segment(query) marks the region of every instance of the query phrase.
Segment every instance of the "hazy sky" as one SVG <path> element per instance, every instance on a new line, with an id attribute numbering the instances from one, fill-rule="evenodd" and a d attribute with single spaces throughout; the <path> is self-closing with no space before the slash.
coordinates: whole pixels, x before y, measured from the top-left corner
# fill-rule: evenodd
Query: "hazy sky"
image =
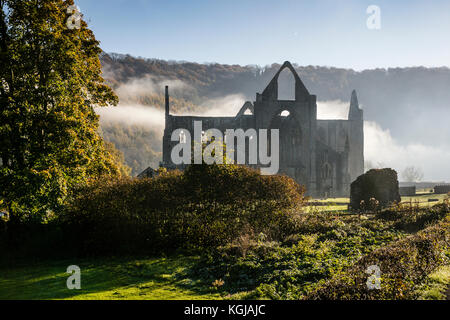
<path id="1" fill-rule="evenodd" d="M 450 66 L 450 1 L 446 0 L 308 0 L 162 0 L 75 0 L 106 52 L 128 53 L 137 56 L 153 58 L 246 65 L 251 64 L 264 65 L 287 60 L 304 65 L 320 65 L 353 68 L 359 70 L 367 68 L 402 66 Z M 366 23 L 369 16 L 366 12 L 369 5 L 377 5 L 381 10 L 381 30 L 368 30 Z"/>
<path id="2" fill-rule="evenodd" d="M 247 65 L 256 64 L 262 66 L 287 60 L 303 65 L 316 65 L 359 69 L 414 66 L 450 66 L 450 0 L 442 0 L 266 0 L 75 0 L 99 40 L 104 51 L 128 54 L 150 58 Z M 366 119 L 365 155 L 367 160 L 395 168 L 400 172 L 407 166 L 413 165 L 423 169 L 426 180 L 450 180 L 450 142 L 438 143 L 421 142 L 416 139 L 399 139 L 398 128 L 382 127 L 372 119 Z M 133 105 L 133 109 L 117 110 L 116 114 L 102 116 L 122 120 L 124 111 L 135 118 L 159 121 L 157 114 Z M 381 11 L 381 30 L 370 30 L 367 26 L 368 15 L 367 8 L 372 5 L 378 6 Z M 443 121 L 449 115 L 439 108 L 439 114 L 431 114 L 437 110 L 428 108 L 422 116 L 437 118 L 435 131 L 427 133 L 433 135 L 447 126 Z M 415 133 L 422 131 L 425 123 L 416 111 L 410 120 L 405 121 L 405 131 Z M 240 107 L 243 103 L 235 103 L 236 97 L 225 97 L 219 101 L 205 101 L 209 107 L 217 105 L 231 109 L 225 100 L 232 101 L 234 106 Z M 133 91 L 127 86 L 124 90 L 129 93 Z M 146 84 L 143 89 L 148 91 L 150 87 Z"/>

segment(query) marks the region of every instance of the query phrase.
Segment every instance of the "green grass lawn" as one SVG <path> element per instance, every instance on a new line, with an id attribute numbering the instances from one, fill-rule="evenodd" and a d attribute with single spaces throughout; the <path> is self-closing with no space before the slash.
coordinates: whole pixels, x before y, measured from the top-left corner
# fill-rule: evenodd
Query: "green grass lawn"
<path id="1" fill-rule="evenodd" d="M 450 265 L 447 265 L 440 268 L 430 275 L 429 275 L 427 280 L 423 286 L 418 291 L 420 300 L 447 300 L 446 293 L 450 285 Z"/>
<path id="2" fill-rule="evenodd" d="M 202 285 L 198 280 L 190 279 L 185 276 L 187 270 L 195 264 L 198 258 L 180 256 L 171 258 L 143 259 L 139 260 L 133 259 L 85 260 L 79 261 L 60 261 L 20 267 L 12 269 L 0 269 L 0 299 L 23 299 L 27 300 L 42 299 L 131 299 L 135 300 L 140 299 L 150 300 L 154 299 L 169 300 L 219 299 L 220 295 L 214 292 L 212 288 Z M 81 290 L 68 290 L 66 284 L 67 279 L 70 275 L 66 273 L 67 266 L 76 264 L 81 268 Z"/>
<path id="3" fill-rule="evenodd" d="M 410 202 L 414 205 L 414 203 L 418 202 L 420 207 L 425 207 L 432 206 L 436 204 L 441 203 L 446 199 L 449 197 L 445 194 L 433 194 L 427 193 L 429 194 L 420 194 L 420 193 L 415 196 L 409 197 L 402 197 L 402 203 L 406 204 Z M 435 199 L 439 201 L 436 202 L 429 202 L 427 201 L 431 199 Z"/>
<path id="4" fill-rule="evenodd" d="M 348 211 L 347 203 L 349 205 L 350 199 L 348 198 L 330 198 L 326 199 L 314 199 L 310 201 L 324 204 L 319 206 L 311 206 L 307 207 L 308 212 L 318 212 L 331 211 L 344 212 Z M 445 194 L 438 194 L 422 193 L 418 193 L 416 196 L 404 197 L 401 198 L 403 204 L 408 205 L 410 202 L 414 206 L 418 205 L 421 208 L 431 207 L 432 206 L 441 203 L 449 197 Z M 439 200 L 434 202 L 427 202 L 431 199 Z"/>
<path id="5" fill-rule="evenodd" d="M 335 211 L 347 211 L 348 209 L 348 204 L 351 200 L 348 198 L 329 198 L 327 199 L 315 199 L 311 200 L 311 202 L 315 202 L 323 204 L 323 205 L 318 206 L 316 205 L 310 206 L 306 208 L 308 212 L 314 212 Z"/>

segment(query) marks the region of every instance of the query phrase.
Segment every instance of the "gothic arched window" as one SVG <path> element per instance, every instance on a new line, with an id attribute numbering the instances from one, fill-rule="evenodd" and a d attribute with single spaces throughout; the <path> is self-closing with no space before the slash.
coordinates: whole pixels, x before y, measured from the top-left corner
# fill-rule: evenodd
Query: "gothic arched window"
<path id="1" fill-rule="evenodd" d="M 332 166 L 327 162 L 323 164 L 322 169 L 322 179 L 325 181 L 332 178 Z"/>

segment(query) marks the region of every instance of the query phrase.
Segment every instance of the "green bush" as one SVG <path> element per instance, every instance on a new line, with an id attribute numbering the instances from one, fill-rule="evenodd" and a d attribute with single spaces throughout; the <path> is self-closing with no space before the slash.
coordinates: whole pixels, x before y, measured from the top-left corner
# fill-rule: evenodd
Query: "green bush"
<path id="1" fill-rule="evenodd" d="M 220 289 L 223 293 L 231 294 L 231 299 L 362 299 L 373 298 L 388 299 L 395 294 L 399 298 L 401 293 L 395 291 L 398 283 L 404 295 L 412 296 L 412 288 L 420 283 L 424 275 L 444 261 L 440 257 L 441 252 L 445 251 L 445 237 L 438 233 L 448 229 L 448 225 L 443 222 L 448 212 L 448 208 L 437 206 L 431 209 L 424 209 L 418 217 L 427 216 L 430 223 L 438 224 L 427 229 L 414 238 L 407 238 L 410 234 L 402 230 L 404 221 L 409 224 L 412 218 L 404 215 L 377 215 L 365 220 L 355 216 L 338 215 L 322 212 L 310 212 L 296 215 L 294 231 L 281 241 L 266 241 L 265 237 L 242 237 L 235 241 L 206 254 L 199 265 L 193 270 L 193 274 L 203 279 L 208 283 L 221 278 L 224 282 Z M 383 289 L 376 297 L 364 287 L 369 276 L 365 272 L 372 263 L 381 267 Z M 359 281 L 357 288 L 353 287 L 355 281 Z M 337 288 L 348 286 L 340 292 Z M 362 263 L 360 269 L 355 267 Z M 406 282 L 409 286 L 404 288 Z"/>
<path id="2" fill-rule="evenodd" d="M 439 223 L 404 239 L 376 250 L 364 257 L 349 269 L 335 276 L 307 297 L 311 299 L 371 299 L 375 300 L 384 299 L 415 299 L 414 293 L 416 288 L 431 272 L 444 263 L 448 263 L 448 257 L 444 254 L 450 248 L 450 216 Z M 381 289 L 368 289 L 367 280 L 370 275 L 365 272 L 370 265 L 377 265 L 381 271 Z"/>
<path id="3" fill-rule="evenodd" d="M 183 172 L 162 172 L 158 177 L 146 179 L 97 180 L 79 189 L 69 205 L 57 220 L 63 230 L 70 247 L 82 253 L 128 253 L 173 250 L 180 248 L 211 248 L 228 243 L 247 233 L 254 234 L 264 233 L 269 239 L 279 239 L 292 232 L 294 216 L 291 209 L 302 204 L 304 190 L 290 178 L 285 176 L 262 176 L 257 172 L 245 167 L 230 165 L 193 165 Z"/>
<path id="4" fill-rule="evenodd" d="M 243 246 L 239 241 L 219 248 L 205 257 L 201 266 L 196 269 L 199 276 L 210 279 L 218 278 L 223 279 L 225 283 L 222 289 L 232 293 L 247 291 L 242 297 L 248 299 L 262 298 L 279 299 L 302 299 L 320 284 L 344 268 L 349 267 L 363 255 L 369 253 L 374 249 L 397 239 L 397 233 L 385 227 L 373 232 L 362 226 L 359 220 L 352 218 L 345 218 L 346 223 L 339 219 L 328 217 L 327 232 L 322 233 L 317 215 L 308 213 L 300 216 L 298 233 L 287 236 L 282 242 L 250 241 Z"/>

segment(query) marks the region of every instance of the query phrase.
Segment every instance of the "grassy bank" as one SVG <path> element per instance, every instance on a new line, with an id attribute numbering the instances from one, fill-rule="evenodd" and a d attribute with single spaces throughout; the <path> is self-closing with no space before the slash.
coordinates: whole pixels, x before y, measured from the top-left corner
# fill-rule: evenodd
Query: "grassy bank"
<path id="1" fill-rule="evenodd" d="M 23 299 L 27 300 L 48 299 L 80 299 L 84 300 L 95 299 L 109 300 L 114 299 L 131 299 L 135 300 L 142 299 L 151 300 L 156 299 L 167 300 L 190 299 L 216 299 L 221 296 L 208 286 L 202 285 L 199 280 L 187 278 L 186 273 L 197 261 L 198 257 L 190 257 L 179 256 L 167 258 L 137 259 L 132 258 L 110 259 L 96 259 L 77 261 L 53 261 L 31 265 L 25 265 L 11 269 L 0 269 L 0 299 Z M 71 275 L 66 273 L 67 266 L 77 264 L 81 270 L 81 290 L 69 290 L 66 285 L 67 278 Z"/>
<path id="2" fill-rule="evenodd" d="M 446 265 L 438 269 L 427 277 L 427 278 L 423 285 L 418 289 L 417 294 L 420 300 L 444 300 L 448 299 L 447 294 L 450 287 L 450 265 Z"/>
<path id="3" fill-rule="evenodd" d="M 325 211 L 348 212 L 348 205 L 350 202 L 350 198 L 327 198 L 329 199 L 311 200 L 309 202 L 309 206 L 306 207 L 309 212 L 321 212 Z M 402 197 L 402 204 L 407 206 L 411 205 L 414 207 L 425 208 L 429 208 L 437 204 L 441 204 L 449 197 L 445 194 L 418 193 L 414 196 L 410 196 Z"/>
<path id="4" fill-rule="evenodd" d="M 340 280 L 342 275 L 373 255 L 385 252 L 388 261 L 397 258 L 396 250 L 388 248 L 405 247 L 402 243 L 410 236 L 414 236 L 417 230 L 410 231 L 410 224 L 418 225 L 421 217 L 406 217 L 394 214 L 365 218 L 332 215 L 324 213 L 305 215 L 300 223 L 301 229 L 297 235 L 286 239 L 283 243 L 243 238 L 233 244 L 217 249 L 213 255 L 191 256 L 176 256 L 152 258 L 123 257 L 106 259 L 56 260 L 0 268 L 0 299 L 92 299 L 111 300 L 134 299 L 188 300 L 203 299 L 305 299 L 332 279 Z M 421 299 L 443 299 L 450 279 L 448 266 L 443 265 L 431 272 L 423 282 L 418 278 L 414 280 L 415 295 Z M 69 275 L 65 272 L 69 265 L 78 265 L 81 270 L 81 290 L 68 290 L 66 284 Z M 437 217 L 438 212 L 430 214 L 424 213 L 427 218 L 423 225 L 433 224 L 432 220 L 439 225 L 445 222 Z M 400 263 L 397 267 L 403 270 L 413 270 L 407 266 L 402 267 Z M 432 230 L 440 230 L 431 225 Z M 400 277 L 410 277 L 408 273 Z"/>

